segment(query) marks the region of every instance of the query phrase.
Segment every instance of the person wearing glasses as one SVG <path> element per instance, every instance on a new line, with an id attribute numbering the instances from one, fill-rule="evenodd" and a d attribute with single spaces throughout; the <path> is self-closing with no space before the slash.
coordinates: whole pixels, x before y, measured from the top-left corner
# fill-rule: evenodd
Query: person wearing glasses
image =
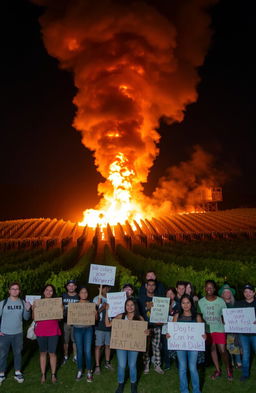
<path id="1" fill-rule="evenodd" d="M 10 349 L 12 346 L 14 367 L 15 372 L 14 379 L 19 383 L 24 383 L 24 377 L 21 371 L 22 356 L 21 355 L 23 347 L 23 320 L 29 320 L 31 316 L 31 304 L 21 299 L 20 295 L 21 290 L 19 282 L 12 282 L 9 286 L 9 297 L 0 302 L 0 386 L 5 379 L 5 373 L 7 364 L 7 360 Z"/>

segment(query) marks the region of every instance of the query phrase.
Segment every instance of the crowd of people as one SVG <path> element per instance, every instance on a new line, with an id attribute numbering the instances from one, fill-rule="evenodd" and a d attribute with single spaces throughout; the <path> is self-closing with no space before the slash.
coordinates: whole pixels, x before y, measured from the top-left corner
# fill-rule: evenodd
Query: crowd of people
<path id="1" fill-rule="evenodd" d="M 232 382 L 234 366 L 241 369 L 240 382 L 246 381 L 250 375 L 250 360 L 251 350 L 256 351 L 256 334 L 225 333 L 223 315 L 223 309 L 234 307 L 238 308 L 253 307 L 256 311 L 255 288 L 249 283 L 245 284 L 242 290 L 243 294 L 243 300 L 235 300 L 236 290 L 226 283 L 218 290 L 215 282 L 211 280 L 205 281 L 205 295 L 199 299 L 192 284 L 184 281 L 178 281 L 175 287 L 165 288 L 163 284 L 158 281 L 155 272 L 147 272 L 145 282 L 141 287 L 136 296 L 133 285 L 127 283 L 122 287 L 122 291 L 126 292 L 126 300 L 123 314 L 116 315 L 117 319 L 144 321 L 148 322 L 148 328 L 144 331 L 147 342 L 146 351 L 142 354 L 143 360 L 144 374 L 149 374 L 151 366 L 156 373 L 162 375 L 172 366 L 178 368 L 180 388 L 180 393 L 189 393 L 189 387 L 187 375 L 189 369 L 193 393 L 201 393 L 198 365 L 205 362 L 207 357 L 204 352 L 189 350 L 168 350 L 168 341 L 170 334 L 165 331 L 162 323 L 150 323 L 150 316 L 153 305 L 153 297 L 168 297 L 170 301 L 168 322 L 194 323 L 205 323 L 205 333 L 203 337 L 206 343 L 206 350 L 209 354 L 215 369 L 211 377 L 212 381 L 222 376 L 220 362 L 225 369 L 227 379 Z M 48 357 L 50 365 L 52 383 L 57 383 L 57 350 L 60 338 L 62 335 L 63 354 L 62 367 L 67 363 L 72 344 L 73 361 L 77 364 L 76 381 L 82 380 L 85 373 L 87 382 L 93 382 L 93 378 L 100 375 L 103 367 L 111 371 L 115 370 L 111 363 L 113 352 L 110 347 L 112 319 L 108 315 L 107 293 L 111 290 L 110 286 L 104 285 L 100 287 L 99 295 L 90 300 L 88 290 L 85 286 L 78 287 L 76 282 L 71 279 L 66 283 L 65 290 L 62 296 L 64 320 L 47 320 L 37 321 L 35 325 L 35 334 L 38 342 L 41 377 L 41 384 L 45 383 Z M 9 297 L 0 302 L 0 385 L 5 380 L 8 355 L 12 347 L 15 373 L 14 377 L 17 382 L 21 383 L 25 380 L 22 372 L 23 320 L 34 319 L 35 306 L 23 300 L 20 296 L 21 288 L 19 282 L 14 282 L 9 285 Z M 115 393 L 122 393 L 124 389 L 126 367 L 128 366 L 132 393 L 137 393 L 137 361 L 139 352 L 121 349 L 116 349 L 117 363 L 117 375 L 118 385 Z M 68 304 L 77 302 L 83 303 L 92 301 L 95 305 L 95 325 L 68 325 L 67 320 Z M 52 298 L 57 296 L 53 285 L 46 284 L 42 292 L 42 298 Z"/>

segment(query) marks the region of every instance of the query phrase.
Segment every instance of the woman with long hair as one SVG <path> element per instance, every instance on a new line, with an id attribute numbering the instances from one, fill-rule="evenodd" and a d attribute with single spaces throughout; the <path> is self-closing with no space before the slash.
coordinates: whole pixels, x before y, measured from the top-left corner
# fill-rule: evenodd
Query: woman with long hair
<path id="1" fill-rule="evenodd" d="M 46 371 L 47 357 L 47 353 L 49 354 L 51 373 L 51 379 L 52 383 L 57 383 L 56 374 L 57 359 L 56 352 L 58 343 L 61 332 L 58 320 L 45 320 L 41 321 L 36 321 L 35 330 L 39 347 L 40 355 L 41 382 L 41 383 L 45 383 L 46 379 Z M 51 284 L 46 284 L 43 289 L 42 294 L 42 298 L 48 299 L 56 297 L 56 292 L 55 287 Z M 33 313 L 36 307 L 36 303 L 34 303 L 33 308 Z"/>
<path id="2" fill-rule="evenodd" d="M 117 349 L 116 351 L 118 363 L 118 387 L 115 393 L 123 393 L 124 387 L 125 370 L 128 361 L 129 372 L 130 370 L 131 392 L 133 393 L 137 393 L 137 362 L 138 352 L 136 351 L 125 350 Z M 139 313 L 137 302 L 132 298 L 128 298 L 125 303 L 125 310 L 123 314 L 119 314 L 114 318 L 118 319 L 144 321 L 143 317 Z M 108 310 L 109 306 L 107 304 L 106 312 L 105 323 L 107 327 L 111 327 L 112 324 L 108 317 Z M 145 334 L 149 334 L 149 330 L 145 330 Z"/>
<path id="3" fill-rule="evenodd" d="M 197 366 L 198 351 L 182 350 L 177 350 L 177 355 L 179 366 L 180 393 L 187 393 L 188 389 L 187 368 L 189 368 L 193 390 L 193 393 L 201 393 L 200 388 L 199 377 L 198 373 Z M 173 322 L 182 322 L 199 323 L 203 322 L 201 315 L 197 313 L 193 302 L 193 298 L 187 294 L 184 294 L 180 300 L 180 307 L 179 312 L 174 315 Z M 167 338 L 171 338 L 169 334 L 166 334 Z M 206 335 L 203 335 L 203 338 L 206 339 Z"/>
<path id="4" fill-rule="evenodd" d="M 74 325 L 73 328 L 74 335 L 74 339 L 76 344 L 77 352 L 77 364 L 78 372 L 77 370 L 76 380 L 80 380 L 82 378 L 83 370 L 83 359 L 85 356 L 85 361 L 87 372 L 86 377 L 88 382 L 92 382 L 93 379 L 92 374 L 92 351 L 93 331 L 93 327 L 90 325 L 87 326 L 83 325 Z M 80 299 L 78 303 L 85 303 L 89 302 L 88 297 L 88 292 L 87 288 L 83 286 L 80 289 L 78 293 Z M 97 313 L 95 309 L 95 318 Z"/>
<path id="5" fill-rule="evenodd" d="M 162 335 L 161 339 L 162 345 L 162 353 L 165 366 L 165 370 L 169 370 L 171 365 L 171 353 L 168 349 L 168 344 L 166 336 L 167 330 L 167 324 L 164 324 L 162 328 Z M 177 293 L 176 289 L 173 287 L 169 287 L 166 291 L 166 297 L 170 299 L 170 303 L 168 317 L 168 322 L 170 322 L 173 320 L 173 316 L 178 312 L 178 305 L 176 301 L 176 297 Z M 176 351 L 172 351 L 172 355 L 173 353 L 176 358 Z"/>
<path id="6" fill-rule="evenodd" d="M 241 350 L 239 342 L 239 338 L 238 334 L 233 333 L 229 333 L 226 335 L 227 343 L 227 349 L 230 354 L 231 360 L 237 368 L 242 368 Z M 219 289 L 218 294 L 221 298 L 222 297 L 226 304 L 227 308 L 233 308 L 235 303 L 235 298 L 234 296 L 236 293 L 235 289 L 231 287 L 226 283 Z"/>
<path id="7" fill-rule="evenodd" d="M 191 296 L 193 299 L 194 304 L 196 305 L 199 299 L 195 292 L 195 288 L 193 284 L 191 282 L 187 282 L 186 284 L 185 293 Z"/>

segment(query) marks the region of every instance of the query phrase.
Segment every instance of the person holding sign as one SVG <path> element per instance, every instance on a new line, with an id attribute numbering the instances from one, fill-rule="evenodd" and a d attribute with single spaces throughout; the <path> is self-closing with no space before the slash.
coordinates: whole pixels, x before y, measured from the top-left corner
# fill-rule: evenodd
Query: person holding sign
<path id="1" fill-rule="evenodd" d="M 158 374 L 165 374 L 161 367 L 161 354 L 160 350 L 161 338 L 161 329 L 162 323 L 149 323 L 150 332 L 151 334 L 148 340 L 147 349 L 143 357 L 144 363 L 144 374 L 149 374 L 150 354 L 150 345 L 152 346 L 152 350 L 154 359 L 154 369 Z M 150 321 L 151 310 L 153 306 L 153 298 L 155 295 L 156 285 L 156 281 L 152 279 L 148 279 L 146 286 L 146 296 L 142 296 L 138 298 L 139 305 L 140 311 L 145 321 Z"/>
<path id="2" fill-rule="evenodd" d="M 110 362 L 110 353 L 111 355 L 110 346 L 110 341 L 111 329 L 110 327 L 106 327 L 105 322 L 105 316 L 107 300 L 107 294 L 111 289 L 111 287 L 107 285 L 103 285 L 99 287 L 100 294 L 94 298 L 93 301 L 96 305 L 98 312 L 98 319 L 97 323 L 95 327 L 95 334 L 96 338 L 95 345 L 95 360 L 96 364 L 94 374 L 99 376 L 101 372 L 100 368 L 101 348 L 105 345 L 105 368 L 109 370 L 113 371 L 113 368 Z"/>
<path id="3" fill-rule="evenodd" d="M 62 295 L 62 299 L 64 308 L 63 329 L 63 338 L 64 342 L 63 347 L 64 353 L 64 357 L 62 365 L 64 365 L 68 362 L 69 344 L 70 340 L 71 340 L 73 348 L 73 360 L 75 363 L 77 359 L 76 354 L 76 345 L 74 341 L 73 331 L 73 327 L 67 324 L 67 313 L 68 305 L 71 303 L 75 303 L 79 301 L 79 297 L 76 291 L 77 289 L 77 285 L 75 280 L 71 279 L 72 280 L 68 280 L 65 286 L 66 291 Z"/>
<path id="4" fill-rule="evenodd" d="M 207 280 L 205 283 L 205 290 L 206 294 L 205 297 L 201 298 L 198 303 L 198 311 L 202 314 L 203 318 L 206 323 L 207 341 L 211 348 L 211 357 L 213 362 L 216 369 L 211 378 L 214 380 L 221 376 L 221 370 L 219 364 L 217 349 L 217 347 L 221 355 L 222 360 L 226 368 L 227 372 L 227 377 L 230 382 L 233 378 L 232 370 L 230 366 L 228 353 L 226 347 L 226 335 L 224 331 L 224 326 L 222 318 L 222 310 L 227 307 L 223 299 L 217 296 L 216 293 L 217 287 L 215 281 L 211 280 Z"/>
<path id="5" fill-rule="evenodd" d="M 128 361 L 129 370 L 130 374 L 131 388 L 131 393 L 137 393 L 137 363 L 138 351 L 133 351 L 120 349 L 116 349 L 118 364 L 118 387 L 115 393 L 123 393 L 124 389 L 124 385 L 125 371 L 127 363 Z M 138 305 L 134 299 L 130 298 L 125 301 L 125 313 L 117 315 L 114 319 L 135 320 L 140 321 L 144 321 L 143 317 L 139 313 Z M 106 308 L 105 323 L 107 327 L 112 327 L 112 322 L 109 321 L 108 315 L 108 311 L 109 305 L 107 305 Z M 145 334 L 148 335 L 149 331 L 145 329 Z"/>
<path id="6" fill-rule="evenodd" d="M 249 377 L 250 362 L 251 346 L 256 354 L 256 334 L 239 334 L 239 338 L 242 348 L 243 355 L 242 358 L 242 374 L 239 381 L 243 382 L 246 381 Z M 235 301 L 235 308 L 253 307 L 256 313 L 255 287 L 252 284 L 248 283 L 243 287 L 243 293 L 244 299 L 239 301 Z"/>
<path id="7" fill-rule="evenodd" d="M 56 353 L 59 337 L 61 333 L 58 320 L 39 320 L 41 321 L 36 321 L 35 330 L 39 347 L 40 355 L 41 381 L 42 385 L 46 380 L 46 373 L 47 353 L 49 353 L 51 372 L 51 379 L 52 383 L 57 383 L 56 374 L 57 358 Z M 46 284 L 43 289 L 42 298 L 45 299 L 50 299 L 56 297 L 56 292 L 55 287 L 51 284 Z M 35 319 L 34 316 L 38 301 L 39 302 L 42 300 L 39 300 L 33 303 L 33 319 Z"/>
<path id="8" fill-rule="evenodd" d="M 26 302 L 20 298 L 20 284 L 17 282 L 12 282 L 9 286 L 9 296 L 7 299 L 0 301 L 0 386 L 5 379 L 5 374 L 7 363 L 8 354 L 11 346 L 12 347 L 15 373 L 14 378 L 18 383 L 24 383 L 24 377 L 21 371 L 21 363 L 22 357 L 21 357 L 23 345 L 23 319 L 28 320 L 31 315 L 30 309 L 31 307 L 30 303 Z"/>
<path id="9" fill-rule="evenodd" d="M 177 355 L 179 366 L 180 393 L 186 393 L 189 391 L 188 389 L 187 368 L 189 368 L 193 390 L 193 393 L 201 393 L 200 388 L 199 377 L 198 373 L 197 366 L 198 351 L 190 350 L 177 350 Z M 197 313 L 193 302 L 193 298 L 188 294 L 184 294 L 180 300 L 180 308 L 179 312 L 175 314 L 173 318 L 173 322 L 180 322 L 189 323 L 187 322 L 202 323 L 203 321 L 201 315 Z M 171 337 L 169 333 L 166 334 L 167 339 Z M 206 335 L 201 336 L 206 340 Z"/>
<path id="10" fill-rule="evenodd" d="M 83 358 L 85 355 L 85 360 L 87 372 L 87 382 L 93 382 L 92 369 L 92 355 L 91 351 L 93 338 L 93 329 L 92 325 L 74 325 L 74 337 L 76 345 L 77 353 L 77 364 L 78 370 L 76 380 L 80 380 L 82 378 L 83 370 Z M 78 294 L 80 299 L 78 303 L 89 303 L 88 296 L 88 291 L 86 287 L 81 287 Z M 97 313 L 95 309 L 95 318 Z"/>
<path id="11" fill-rule="evenodd" d="M 226 337 L 227 341 L 227 349 L 230 354 L 231 358 L 231 360 L 235 359 L 235 361 L 237 368 L 241 368 L 242 367 L 241 354 L 241 349 L 239 343 L 238 334 L 232 333 L 228 333 Z M 225 302 L 227 306 L 227 308 L 233 308 L 235 303 L 235 299 L 234 296 L 236 293 L 235 289 L 231 287 L 226 283 L 219 289 L 218 294 L 221 298 L 222 297 Z"/>
<path id="12" fill-rule="evenodd" d="M 178 312 L 178 309 L 176 301 L 176 297 L 177 293 L 175 288 L 173 287 L 169 287 L 166 291 L 166 297 L 170 299 L 168 322 L 170 322 L 173 320 L 173 316 Z M 167 324 L 164 324 L 162 328 L 162 352 L 165 365 L 165 370 L 169 370 L 171 365 L 170 351 L 168 351 L 168 345 L 166 337 L 167 328 Z"/>

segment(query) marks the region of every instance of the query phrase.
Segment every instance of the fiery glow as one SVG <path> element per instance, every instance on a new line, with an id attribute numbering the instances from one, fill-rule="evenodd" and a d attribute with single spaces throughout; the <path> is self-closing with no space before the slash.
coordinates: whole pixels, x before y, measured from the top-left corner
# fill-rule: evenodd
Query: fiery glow
<path id="1" fill-rule="evenodd" d="M 61 68 L 73 72 L 76 92 L 73 102 L 77 109 L 73 125 L 81 134 L 82 144 L 93 152 L 96 168 L 106 181 L 98 185 L 98 192 L 102 198 L 96 209 L 85 210 L 81 225 L 91 226 L 123 223 L 127 220 L 137 220 L 162 215 L 167 215 L 173 212 L 194 210 L 199 196 L 203 194 L 203 189 L 219 184 L 214 179 L 210 158 L 198 149 L 194 154 L 191 161 L 169 169 L 156 188 L 151 197 L 143 195 L 143 184 L 147 182 L 149 173 L 159 152 L 160 135 L 158 131 L 160 118 L 169 124 L 182 121 L 186 107 L 197 100 L 198 67 L 202 65 L 210 39 L 210 18 L 207 13 L 208 5 L 214 4 L 218 0 L 190 1 L 172 0 L 164 13 L 156 2 L 136 1 L 129 2 L 109 0 L 99 3 L 88 0 L 58 1 L 53 0 L 31 0 L 45 6 L 45 12 L 40 18 L 43 39 L 49 54 L 59 60 Z"/>
<path id="2" fill-rule="evenodd" d="M 135 173 L 133 169 L 129 169 L 129 164 L 128 160 L 123 153 L 119 152 L 116 156 L 116 160 L 109 165 L 109 175 L 107 179 L 109 180 L 111 186 L 108 192 L 105 193 L 98 209 L 89 209 L 84 211 L 84 219 L 78 224 L 81 226 L 86 226 L 95 227 L 99 225 L 104 228 L 108 223 L 111 225 L 116 225 L 117 223 L 124 224 L 126 220 L 140 220 L 143 216 L 142 210 L 139 204 L 135 202 L 132 193 L 133 185 L 135 177 Z"/>

